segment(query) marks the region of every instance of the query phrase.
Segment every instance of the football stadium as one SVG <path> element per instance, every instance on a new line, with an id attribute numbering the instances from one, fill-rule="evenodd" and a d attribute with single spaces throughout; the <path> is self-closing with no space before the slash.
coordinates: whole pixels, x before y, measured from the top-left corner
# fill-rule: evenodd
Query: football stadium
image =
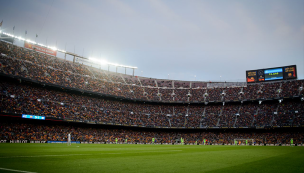
<path id="1" fill-rule="evenodd" d="M 304 172 L 304 81 L 302 72 L 303 64 L 292 62 L 278 66 L 252 66 L 243 72 L 243 81 L 226 81 L 221 79 L 189 80 L 171 79 L 168 73 L 168 79 L 156 77 L 143 77 L 141 67 L 126 65 L 88 56 L 37 41 L 38 35 L 31 37 L 22 37 L 14 33 L 15 26 L 10 30 L 5 28 L 5 21 L 0 22 L 0 100 L 0 172 L 46 173 L 81 172 L 232 172 Z M 230 59 L 232 67 L 237 69 L 236 60 Z M 156 74 L 157 68 L 153 68 L 151 72 Z M 224 73 L 225 69 L 216 69 Z"/>

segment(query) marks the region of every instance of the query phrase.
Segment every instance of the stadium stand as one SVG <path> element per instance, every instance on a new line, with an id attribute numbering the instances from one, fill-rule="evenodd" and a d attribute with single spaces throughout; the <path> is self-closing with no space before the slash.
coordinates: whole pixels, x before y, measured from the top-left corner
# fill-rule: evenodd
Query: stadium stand
<path id="1" fill-rule="evenodd" d="M 287 101 L 281 104 L 272 102 L 259 105 L 259 103 L 220 105 L 222 104 L 206 105 L 193 105 L 189 106 L 183 105 L 163 105 L 112 100 L 90 96 L 86 96 L 79 94 L 73 94 L 62 91 L 51 90 L 20 83 L 17 84 L 13 82 L 3 81 L 0 85 L 2 102 L 0 109 L 2 113 L 25 114 L 31 114 L 64 119 L 71 120 L 109 123 L 125 125 L 133 125 L 153 127 L 157 126 L 164 127 L 190 127 L 194 128 L 205 127 L 233 127 L 290 126 L 299 126 L 304 125 L 304 123 L 299 115 L 303 115 L 303 109 L 304 103 L 297 101 Z M 298 124 L 293 124 L 295 120 Z"/>
<path id="2" fill-rule="evenodd" d="M 71 132 L 75 140 L 90 142 L 113 142 L 116 137 L 122 142 L 127 138 L 132 143 L 149 143 L 154 136 L 162 143 L 175 143 L 177 139 L 185 138 L 187 143 L 201 142 L 205 137 L 211 143 L 225 144 L 232 143 L 235 138 L 255 139 L 256 143 L 268 143 L 277 144 L 288 143 L 292 137 L 296 143 L 303 143 L 303 133 L 294 131 L 279 131 L 258 133 L 254 132 L 232 131 L 226 132 L 222 129 L 267 129 L 304 128 L 304 115 L 303 88 L 304 80 L 280 81 L 254 84 L 238 83 L 220 83 L 155 79 L 114 73 L 40 53 L 3 42 L 0 42 L 0 73 L 1 77 L 0 90 L 0 116 L 15 116 L 19 117 L 24 114 L 44 116 L 48 119 L 57 121 L 84 123 L 120 127 L 135 127 L 140 128 L 135 130 L 125 129 L 109 129 L 90 127 L 80 127 L 72 125 L 35 124 L 24 122 L 3 120 L 0 124 L 3 130 L 0 135 L 0 140 L 52 140 L 59 141 L 66 137 L 67 132 Z M 148 128 L 153 129 L 221 129 L 217 131 L 190 132 L 192 133 L 173 131 L 141 131 Z"/>
<path id="3" fill-rule="evenodd" d="M 186 82 L 166 80 L 162 80 L 145 78 L 141 79 L 128 75 L 123 75 L 105 71 L 84 65 L 67 61 L 30 50 L 16 46 L 8 45 L 8 43 L 1 42 L 0 48 L 1 54 L 0 60 L 1 64 L 0 73 L 7 74 L 50 84 L 54 84 L 66 87 L 115 96 L 131 99 L 138 99 L 147 101 L 182 102 L 215 101 L 224 102 L 235 100 L 249 100 L 298 96 L 303 95 L 304 89 L 300 90 L 301 86 L 303 89 L 304 80 L 284 81 L 249 85 L 243 84 L 239 86 L 230 86 L 230 83 L 221 83 L 210 85 L 206 82 Z"/>
<path id="4" fill-rule="evenodd" d="M 184 139 L 186 144 L 193 144 L 197 141 L 198 144 L 203 144 L 203 139 L 207 139 L 207 145 L 216 144 L 233 144 L 235 138 L 244 139 L 254 139 L 254 144 L 272 144 L 276 145 L 289 143 L 291 138 L 293 138 L 295 144 L 304 144 L 304 132 L 260 132 L 256 133 L 242 132 L 224 132 L 226 133 L 218 132 L 194 132 L 190 133 L 167 131 L 147 131 L 127 129 L 100 128 L 83 126 L 74 126 L 63 124 L 39 124 L 28 122 L 13 121 L 5 119 L 1 121 L 0 125 L 2 130 L 0 133 L 0 140 L 13 141 L 21 141 L 25 140 L 30 141 L 66 141 L 68 133 L 71 133 L 72 141 L 86 142 L 91 143 L 99 142 L 104 143 L 115 143 L 115 139 L 117 138 L 119 143 L 124 143 L 126 138 L 129 143 L 143 143 L 141 144 L 152 143 L 152 138 L 156 139 L 155 143 L 170 144 L 178 143 L 181 137 Z"/>

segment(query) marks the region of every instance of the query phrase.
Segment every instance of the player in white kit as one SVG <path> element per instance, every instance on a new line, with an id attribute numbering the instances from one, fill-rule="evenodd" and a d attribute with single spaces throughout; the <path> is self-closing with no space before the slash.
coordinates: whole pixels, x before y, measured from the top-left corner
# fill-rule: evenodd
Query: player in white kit
<path id="1" fill-rule="evenodd" d="M 67 145 L 71 145 L 71 136 L 69 132 L 68 137 Z"/>

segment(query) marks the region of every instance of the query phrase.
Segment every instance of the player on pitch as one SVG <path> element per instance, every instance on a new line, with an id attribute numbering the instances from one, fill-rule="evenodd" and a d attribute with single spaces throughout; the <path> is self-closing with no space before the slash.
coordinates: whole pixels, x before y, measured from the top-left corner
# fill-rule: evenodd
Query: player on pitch
<path id="1" fill-rule="evenodd" d="M 291 138 L 290 142 L 290 146 L 293 146 L 293 138 Z"/>
<path id="2" fill-rule="evenodd" d="M 69 132 L 68 137 L 67 145 L 70 146 L 71 144 L 71 136 Z"/>

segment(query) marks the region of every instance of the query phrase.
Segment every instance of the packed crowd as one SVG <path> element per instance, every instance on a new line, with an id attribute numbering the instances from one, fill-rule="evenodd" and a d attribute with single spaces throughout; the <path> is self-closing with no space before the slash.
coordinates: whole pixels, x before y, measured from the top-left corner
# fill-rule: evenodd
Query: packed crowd
<path id="1" fill-rule="evenodd" d="M 206 82 L 184 82 L 178 81 L 141 78 L 134 76 L 118 74 L 102 70 L 92 67 L 68 61 L 55 57 L 33 51 L 1 42 L 0 45 L 0 73 L 23 77 L 34 80 L 82 90 L 134 99 L 158 101 L 169 101 L 192 102 L 199 101 L 203 102 L 216 101 L 221 101 L 221 102 L 233 100 L 256 99 L 261 99 L 283 97 L 288 97 L 298 95 L 303 95 L 304 80 L 295 80 L 269 83 L 255 84 L 239 87 L 232 87 L 227 84 L 222 87 L 218 87 L 208 88 Z"/>
<path id="2" fill-rule="evenodd" d="M 71 134 L 72 141 L 89 142 L 93 142 L 116 143 L 116 137 L 119 143 L 152 143 L 152 138 L 155 138 L 155 143 L 179 143 L 181 138 L 183 138 L 185 143 L 193 143 L 203 144 L 203 140 L 206 139 L 207 143 L 205 144 L 234 144 L 234 139 L 253 139 L 255 144 L 289 144 L 292 137 L 295 144 L 304 144 L 304 132 L 271 132 L 267 133 L 247 132 L 198 132 L 193 133 L 171 132 L 149 131 L 141 131 L 121 129 L 106 129 L 82 127 L 59 125 L 41 125 L 25 123 L 5 121 L 1 121 L 0 124 L 1 129 L 0 134 L 0 140 L 7 140 L 5 141 L 16 140 L 41 141 L 67 141 L 67 134 Z"/>
<path id="3" fill-rule="evenodd" d="M 230 127 L 291 126 L 304 126 L 304 102 L 296 101 L 284 101 L 281 103 L 267 103 L 225 104 L 193 105 L 187 104 L 175 105 L 151 104 L 140 102 L 129 102 L 112 100 L 90 96 L 85 96 L 81 94 L 72 94 L 64 91 L 52 90 L 41 87 L 37 87 L 27 84 L 2 81 L 0 84 L 0 97 L 1 101 L 0 108 L 0 112 L 5 113 L 23 114 L 38 115 L 76 121 L 115 124 L 130 126 L 132 125 L 152 127 L 160 126 L 161 127 L 190 127 L 188 128 Z"/>

